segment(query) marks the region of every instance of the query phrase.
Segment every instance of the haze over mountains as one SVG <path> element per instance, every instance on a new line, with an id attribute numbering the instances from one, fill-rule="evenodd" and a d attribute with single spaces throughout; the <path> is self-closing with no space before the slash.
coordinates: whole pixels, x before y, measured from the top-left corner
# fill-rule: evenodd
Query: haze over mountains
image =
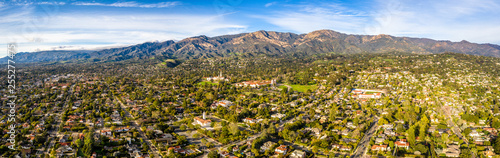
<path id="1" fill-rule="evenodd" d="M 393 51 L 424 54 L 451 52 L 487 56 L 500 57 L 500 46 L 492 44 L 478 44 L 465 41 L 458 42 L 442 41 L 438 41 L 430 39 L 422 38 L 396 37 L 388 35 L 351 35 L 337 32 L 330 30 L 320 30 L 305 34 L 299 34 L 268 31 L 259 31 L 251 33 L 244 33 L 233 35 L 226 35 L 213 37 L 199 36 L 184 39 L 177 42 L 172 41 L 158 42 L 148 42 L 126 47 L 108 49 L 97 51 L 46 51 L 31 53 L 20 53 L 15 56 L 18 63 L 44 62 L 69 61 L 119 61 L 131 59 L 141 59 L 161 56 L 165 58 L 178 59 L 191 59 L 200 58 L 221 57 L 246 53 L 264 53 L 270 55 L 282 55 L 292 53 L 312 54 L 332 52 L 347 53 L 381 53 Z M 7 60 L 7 58 L 3 58 L 0 60 Z"/>

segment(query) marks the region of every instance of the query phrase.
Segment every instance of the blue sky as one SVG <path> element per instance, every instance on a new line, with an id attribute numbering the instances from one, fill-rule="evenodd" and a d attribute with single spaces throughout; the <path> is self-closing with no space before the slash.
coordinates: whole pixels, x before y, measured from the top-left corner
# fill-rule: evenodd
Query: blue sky
<path id="1" fill-rule="evenodd" d="M 77 0 L 41 0 L 37 1 L 23 0 L 0 1 L 0 47 L 6 47 L 7 42 L 17 42 L 19 51 L 31 51 L 61 49 L 65 50 L 86 49 L 98 49 L 136 44 L 151 41 L 180 40 L 187 37 L 202 35 L 213 36 L 265 30 L 296 33 L 300 34 L 322 29 L 329 29 L 345 33 L 369 35 L 384 34 L 399 36 L 419 37 L 455 41 L 467 40 L 471 42 L 500 44 L 500 1 L 494 0 L 483 0 L 479 2 L 472 0 L 444 0 L 438 1 L 426 0 L 414 1 L 406 0 L 398 1 L 388 0 L 348 1 L 336 0 L 320 1 L 298 1 L 294 0 L 282 1 L 238 0 L 166 1 L 137 1 L 125 0 L 121 1 Z M 6 49 L 0 49 L 0 56 L 7 56 Z"/>

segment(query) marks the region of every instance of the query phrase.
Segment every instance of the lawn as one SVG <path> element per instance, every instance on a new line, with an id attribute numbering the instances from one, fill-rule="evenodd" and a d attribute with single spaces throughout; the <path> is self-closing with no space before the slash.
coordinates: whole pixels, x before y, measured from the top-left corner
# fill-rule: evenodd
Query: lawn
<path id="1" fill-rule="evenodd" d="M 198 85 L 204 85 L 207 84 L 216 85 L 219 83 L 216 83 L 208 81 L 201 81 L 203 82 L 199 82 Z"/>
<path id="2" fill-rule="evenodd" d="M 278 87 L 279 89 L 288 88 L 286 86 L 282 85 Z"/>
<path id="3" fill-rule="evenodd" d="M 393 59 L 382 59 L 385 61 L 389 62 L 393 62 Z"/>
<path id="4" fill-rule="evenodd" d="M 301 92 L 305 92 L 309 89 L 311 89 L 311 91 L 315 90 L 317 87 L 317 85 L 289 85 L 291 86 L 293 90 Z"/>

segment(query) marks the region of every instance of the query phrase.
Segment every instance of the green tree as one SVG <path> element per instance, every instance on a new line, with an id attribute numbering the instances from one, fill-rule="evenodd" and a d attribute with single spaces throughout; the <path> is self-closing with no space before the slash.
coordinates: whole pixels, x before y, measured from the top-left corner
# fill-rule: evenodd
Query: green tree
<path id="1" fill-rule="evenodd" d="M 420 151 L 424 156 L 426 152 L 427 154 L 428 149 L 427 146 L 426 146 L 422 144 L 419 144 L 415 146 L 415 150 Z"/>
<path id="2" fill-rule="evenodd" d="M 210 151 L 208 154 L 208 158 L 219 158 L 219 154 L 214 150 Z"/>
<path id="3" fill-rule="evenodd" d="M 465 148 L 466 149 L 461 149 L 460 156 L 460 158 L 468 158 L 472 157 L 472 155 L 469 149 Z"/>
<path id="4" fill-rule="evenodd" d="M 239 128 L 237 124 L 238 123 L 232 123 L 229 125 L 229 129 L 232 135 L 238 135 L 239 133 Z"/>
<path id="5" fill-rule="evenodd" d="M 408 137 L 408 141 L 412 146 L 415 145 L 415 126 L 411 126 L 407 131 L 406 134 L 407 132 Z"/>
<path id="6" fill-rule="evenodd" d="M 495 142 L 494 143 L 494 151 L 496 154 L 500 154 L 500 138 L 496 138 Z"/>
<path id="7" fill-rule="evenodd" d="M 94 139 L 93 137 L 94 133 L 93 132 L 94 130 L 92 129 L 86 133 L 84 143 L 83 149 L 83 153 L 88 156 L 90 156 L 92 153 L 94 143 Z"/>

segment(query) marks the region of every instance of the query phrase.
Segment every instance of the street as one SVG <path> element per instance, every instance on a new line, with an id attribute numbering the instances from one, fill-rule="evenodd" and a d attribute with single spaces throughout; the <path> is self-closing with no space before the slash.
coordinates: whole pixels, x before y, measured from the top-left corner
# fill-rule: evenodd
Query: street
<path id="1" fill-rule="evenodd" d="M 367 146 L 368 148 L 369 144 L 371 138 L 375 132 L 378 126 L 378 122 L 379 118 L 377 117 L 375 117 L 375 119 L 372 123 L 370 129 L 366 132 L 364 136 L 359 143 L 359 144 L 354 153 L 351 157 L 356 157 L 354 158 L 361 157 L 368 157 L 370 156 L 366 156 Z"/>

